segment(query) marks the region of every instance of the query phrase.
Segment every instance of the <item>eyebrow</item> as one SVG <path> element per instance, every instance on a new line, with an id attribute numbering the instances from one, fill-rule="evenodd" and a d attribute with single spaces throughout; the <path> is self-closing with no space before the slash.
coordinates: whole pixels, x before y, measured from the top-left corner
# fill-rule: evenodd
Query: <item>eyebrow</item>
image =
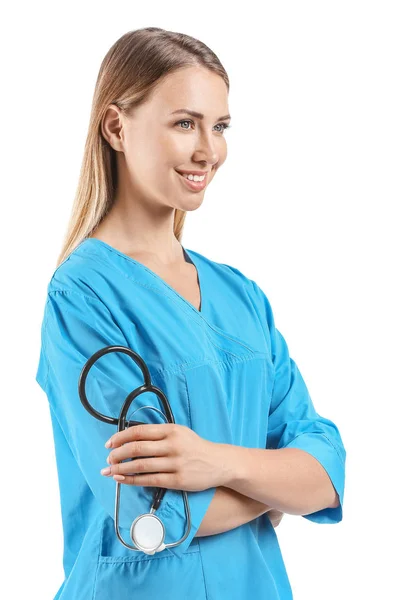
<path id="1" fill-rule="evenodd" d="M 170 114 L 185 113 L 186 113 L 194 117 L 199 119 L 203 119 L 205 116 L 201 113 L 187 109 L 188 108 L 182 108 L 174 111 Z M 226 115 L 218 118 L 217 121 L 222 120 L 231 119 L 231 116 L 228 114 Z"/>

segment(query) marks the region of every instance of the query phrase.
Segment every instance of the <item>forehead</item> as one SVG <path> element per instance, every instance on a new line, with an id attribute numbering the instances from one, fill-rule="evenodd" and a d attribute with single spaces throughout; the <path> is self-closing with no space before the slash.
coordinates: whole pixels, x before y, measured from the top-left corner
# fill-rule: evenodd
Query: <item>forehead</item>
<path id="1" fill-rule="evenodd" d="M 225 83 L 221 76 L 202 67 L 187 67 L 169 74 L 163 78 L 155 89 L 148 107 L 167 116 L 175 110 L 184 107 L 204 114 L 205 118 L 216 119 L 219 115 L 228 113 L 228 91 Z"/>

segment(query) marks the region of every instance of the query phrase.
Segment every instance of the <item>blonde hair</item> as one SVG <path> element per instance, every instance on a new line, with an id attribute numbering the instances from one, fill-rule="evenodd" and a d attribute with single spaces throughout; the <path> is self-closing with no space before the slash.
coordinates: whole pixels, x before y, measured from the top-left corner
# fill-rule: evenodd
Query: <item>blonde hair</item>
<path id="1" fill-rule="evenodd" d="M 128 114 L 147 100 L 161 79 L 179 69 L 191 66 L 202 66 L 220 75 L 224 80 L 229 92 L 229 81 L 227 73 L 216 55 L 208 46 L 191 36 L 154 27 L 148 27 L 128 32 L 118 39 L 108 51 L 101 64 L 95 87 L 87 136 L 77 189 L 66 234 L 57 263 L 57 268 L 79 244 L 95 230 L 112 207 L 117 181 L 116 153 L 103 136 L 101 130 L 102 120 L 110 104 L 114 104 L 123 112 Z M 180 242 L 182 234 L 186 212 L 176 209 L 174 219 L 174 234 Z"/>

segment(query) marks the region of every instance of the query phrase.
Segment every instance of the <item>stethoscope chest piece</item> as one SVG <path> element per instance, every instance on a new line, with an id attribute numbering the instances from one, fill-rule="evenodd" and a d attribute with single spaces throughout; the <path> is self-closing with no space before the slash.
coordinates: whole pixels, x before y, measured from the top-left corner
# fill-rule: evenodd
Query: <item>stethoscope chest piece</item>
<path id="1" fill-rule="evenodd" d="M 133 522 L 130 529 L 130 535 L 133 542 L 137 547 L 140 550 L 147 554 L 151 555 L 164 549 L 165 528 L 161 520 L 154 514 L 147 513 L 137 517 Z"/>

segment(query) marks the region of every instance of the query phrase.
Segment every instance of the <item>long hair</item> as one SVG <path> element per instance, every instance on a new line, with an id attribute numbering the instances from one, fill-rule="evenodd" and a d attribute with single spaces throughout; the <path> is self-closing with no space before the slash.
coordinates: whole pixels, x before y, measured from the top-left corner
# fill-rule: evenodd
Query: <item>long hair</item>
<path id="1" fill-rule="evenodd" d="M 110 104 L 114 104 L 124 113 L 129 115 L 137 107 L 146 102 L 161 79 L 179 69 L 191 66 L 202 66 L 223 77 L 229 92 L 229 81 L 227 73 L 216 55 L 208 46 L 191 36 L 154 27 L 148 27 L 128 32 L 118 39 L 109 50 L 102 61 L 95 86 L 89 124 L 77 189 L 66 233 L 57 263 L 57 268 L 78 245 L 96 229 L 113 205 L 117 181 L 116 152 L 102 135 L 101 128 L 102 120 Z M 174 217 L 174 234 L 180 242 L 181 238 L 186 212 L 176 209 Z"/>

